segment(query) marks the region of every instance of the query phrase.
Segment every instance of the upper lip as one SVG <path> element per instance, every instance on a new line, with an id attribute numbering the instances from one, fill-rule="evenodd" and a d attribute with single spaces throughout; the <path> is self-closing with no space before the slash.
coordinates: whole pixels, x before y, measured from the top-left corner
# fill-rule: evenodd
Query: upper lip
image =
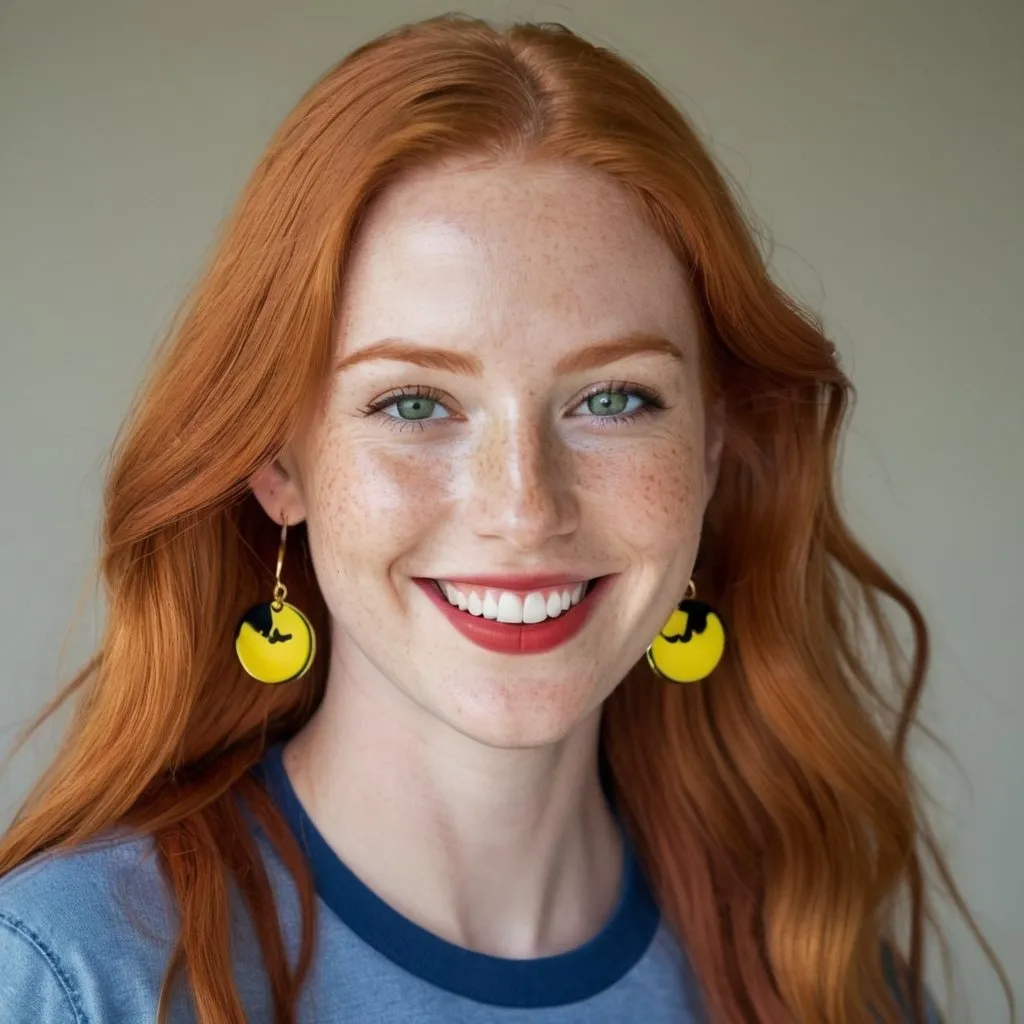
<path id="1" fill-rule="evenodd" d="M 562 585 L 573 585 L 595 579 L 594 575 L 570 571 L 560 572 L 517 574 L 443 575 L 430 578 L 455 584 L 474 585 L 483 588 L 508 591 L 532 591 Z"/>

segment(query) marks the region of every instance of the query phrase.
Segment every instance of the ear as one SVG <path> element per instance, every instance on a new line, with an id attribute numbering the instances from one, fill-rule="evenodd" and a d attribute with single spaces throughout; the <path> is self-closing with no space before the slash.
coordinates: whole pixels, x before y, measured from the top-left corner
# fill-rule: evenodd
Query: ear
<path id="1" fill-rule="evenodd" d="M 706 505 L 711 499 L 717 487 L 725 436 L 726 423 L 724 403 L 720 398 L 707 408 L 705 428 L 705 452 L 704 456 Z"/>
<path id="2" fill-rule="evenodd" d="M 249 485 L 255 497 L 269 517 L 280 526 L 286 517 L 288 525 L 294 525 L 306 519 L 307 508 L 304 490 L 296 461 L 292 452 L 286 449 L 274 461 L 263 466 L 250 477 Z"/>

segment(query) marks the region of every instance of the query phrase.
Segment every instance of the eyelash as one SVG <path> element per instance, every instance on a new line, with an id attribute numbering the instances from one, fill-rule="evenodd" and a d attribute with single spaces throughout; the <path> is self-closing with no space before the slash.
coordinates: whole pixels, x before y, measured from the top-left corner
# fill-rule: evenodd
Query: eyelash
<path id="1" fill-rule="evenodd" d="M 601 394 L 621 394 L 642 399 L 645 403 L 642 407 L 631 412 L 609 416 L 591 416 L 592 420 L 600 424 L 601 429 L 630 423 L 668 408 L 661 396 L 651 388 L 626 381 L 612 381 L 595 385 L 580 397 L 574 408 L 584 404 L 592 398 Z M 424 430 L 429 420 L 406 420 L 399 417 L 386 415 L 383 410 L 398 401 L 407 398 L 424 398 L 444 406 L 445 394 L 436 389 L 421 385 L 395 387 L 379 397 L 360 410 L 361 414 L 367 417 L 375 416 L 385 421 L 389 428 L 402 432 L 409 430 Z"/>
<path id="2" fill-rule="evenodd" d="M 366 417 L 375 416 L 384 421 L 388 428 L 402 432 L 410 430 L 424 430 L 427 420 L 405 420 L 401 418 L 386 415 L 383 410 L 396 402 L 406 398 L 425 398 L 443 405 L 444 394 L 436 389 L 421 385 L 413 385 L 391 389 L 359 411 Z"/>
<path id="3" fill-rule="evenodd" d="M 632 412 L 608 416 L 592 416 L 593 420 L 601 425 L 602 429 L 611 426 L 627 424 L 666 409 L 666 404 L 660 395 L 652 389 L 645 386 L 625 381 L 610 381 L 590 388 L 579 400 L 577 407 L 585 403 L 595 396 L 603 394 L 619 394 L 641 398 L 645 404 Z"/>

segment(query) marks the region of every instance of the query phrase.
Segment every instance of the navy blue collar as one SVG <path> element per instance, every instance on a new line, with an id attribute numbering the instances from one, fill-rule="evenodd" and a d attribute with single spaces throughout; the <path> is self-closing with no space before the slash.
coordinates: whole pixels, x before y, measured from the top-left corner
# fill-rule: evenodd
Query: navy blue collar
<path id="1" fill-rule="evenodd" d="M 659 912 L 627 841 L 620 901 L 600 934 L 577 949 L 553 956 L 527 960 L 506 959 L 473 952 L 443 940 L 402 916 L 372 892 L 334 853 L 302 807 L 285 770 L 282 758 L 283 744 L 270 747 L 261 766 L 263 783 L 278 805 L 307 856 L 319 897 L 356 935 L 395 964 L 432 985 L 477 1002 L 506 1007 L 538 1008 L 564 1005 L 590 998 L 616 983 L 643 957 L 659 927 Z"/>

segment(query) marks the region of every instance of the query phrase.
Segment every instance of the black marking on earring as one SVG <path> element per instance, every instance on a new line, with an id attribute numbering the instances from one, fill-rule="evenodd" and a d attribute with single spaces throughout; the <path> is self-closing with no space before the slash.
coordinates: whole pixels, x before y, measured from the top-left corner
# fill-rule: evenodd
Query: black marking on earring
<path id="1" fill-rule="evenodd" d="M 710 607 L 698 602 L 685 601 L 680 603 L 677 609 L 687 615 L 687 623 L 685 631 L 680 634 L 666 635 L 663 631 L 660 636 L 669 643 L 689 643 L 694 634 L 703 634 L 707 628 L 708 618 L 712 611 Z"/>
<path id="2" fill-rule="evenodd" d="M 269 604 L 263 603 L 250 607 L 239 622 L 239 630 L 244 623 L 249 625 L 258 633 L 268 638 L 273 627 L 273 620 Z"/>
<path id="3" fill-rule="evenodd" d="M 247 624 L 272 644 L 289 641 L 293 638 L 293 634 L 282 634 L 274 625 L 271 606 L 268 602 L 250 607 L 239 623 L 239 631 L 241 626 Z"/>

